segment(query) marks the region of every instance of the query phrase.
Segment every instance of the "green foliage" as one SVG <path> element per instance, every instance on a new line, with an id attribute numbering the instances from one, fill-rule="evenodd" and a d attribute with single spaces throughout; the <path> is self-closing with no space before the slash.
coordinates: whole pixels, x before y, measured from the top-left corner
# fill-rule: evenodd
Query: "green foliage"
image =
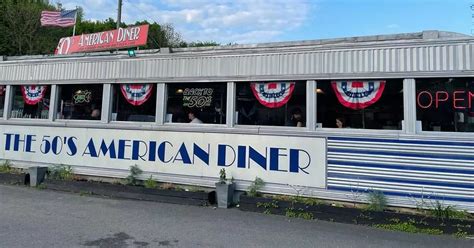
<path id="1" fill-rule="evenodd" d="M 436 200 L 428 210 L 429 215 L 437 219 L 442 221 L 454 219 L 459 219 L 463 220 L 468 219 L 473 217 L 466 211 L 458 210 L 453 206 L 446 206 L 443 204 L 438 200 Z"/>
<path id="2" fill-rule="evenodd" d="M 275 209 L 279 208 L 278 201 L 275 201 L 275 200 L 271 202 L 257 202 L 256 206 L 259 208 L 271 209 L 271 208 Z"/>
<path id="3" fill-rule="evenodd" d="M 10 56 L 22 55 L 53 54 L 60 38 L 71 36 L 73 31 L 73 27 L 64 28 L 54 27 L 41 27 L 40 22 L 41 11 L 46 10 L 56 10 L 61 9 L 61 6 L 54 6 L 43 1 L 29 1 L 7 0 L 0 0 L 0 34 L 0 54 Z M 147 44 L 139 49 L 157 49 L 161 47 L 187 47 L 210 46 L 219 45 L 213 41 L 205 42 L 194 42 L 188 43 L 183 41 L 180 34 L 169 24 L 150 23 L 146 21 L 139 21 L 131 24 L 121 23 L 120 27 L 126 27 L 130 25 L 137 25 L 150 24 Z M 116 21 L 111 18 L 93 21 L 89 20 L 84 20 L 84 12 L 82 8 L 79 8 L 76 26 L 76 35 L 87 33 L 93 33 L 116 29 Z"/>
<path id="4" fill-rule="evenodd" d="M 304 209 L 287 208 L 286 211 L 285 215 L 288 217 L 293 218 L 300 218 L 308 220 L 310 220 L 314 219 L 314 217 L 312 213 L 302 210 Z"/>
<path id="5" fill-rule="evenodd" d="M 150 176 L 146 181 L 145 179 L 144 184 L 145 188 L 154 189 L 156 189 L 158 187 L 158 183 L 154 180 L 153 179 L 151 175 Z"/>
<path id="6" fill-rule="evenodd" d="M 465 238 L 469 235 L 468 234 L 467 232 L 460 229 L 459 228 L 455 234 L 454 232 L 454 236 L 458 238 Z"/>
<path id="7" fill-rule="evenodd" d="M 135 165 L 130 167 L 129 174 L 126 178 L 126 182 L 128 186 L 129 185 L 133 186 L 138 185 L 140 180 L 138 178 L 142 173 L 143 171 L 137 166 L 139 165 Z"/>
<path id="8" fill-rule="evenodd" d="M 299 196 L 295 196 L 291 197 L 292 202 L 296 203 L 300 203 L 309 206 L 315 206 L 323 204 L 322 201 L 314 198 L 303 197 Z"/>
<path id="9" fill-rule="evenodd" d="M 413 223 L 407 222 L 397 222 L 399 223 L 389 224 L 380 224 L 374 225 L 374 227 L 395 231 L 399 231 L 411 233 L 422 233 L 426 234 L 439 235 L 443 234 L 443 231 L 439 229 L 431 228 L 422 228 L 416 227 Z"/>
<path id="10" fill-rule="evenodd" d="M 248 195 L 252 197 L 255 197 L 259 195 L 259 192 L 261 189 L 265 184 L 265 183 L 261 178 L 257 177 L 256 177 L 254 181 L 252 183 L 248 188 Z"/>
<path id="11" fill-rule="evenodd" d="M 226 172 L 224 168 L 222 168 L 219 173 L 219 183 L 224 184 L 226 183 Z"/>
<path id="12" fill-rule="evenodd" d="M 60 180 L 72 180 L 73 178 L 73 171 L 71 167 L 72 166 L 60 165 L 54 165 L 56 166 L 49 167 L 48 170 L 48 175 L 51 179 Z"/>
<path id="13" fill-rule="evenodd" d="M 382 211 L 386 208 L 387 202 L 386 196 L 380 191 L 370 191 L 368 195 L 368 198 L 369 204 L 367 207 L 368 210 L 375 211 Z"/>
<path id="14" fill-rule="evenodd" d="M 0 173 L 8 173 L 12 172 L 13 168 L 12 170 L 11 164 L 9 160 L 5 160 L 0 166 Z"/>

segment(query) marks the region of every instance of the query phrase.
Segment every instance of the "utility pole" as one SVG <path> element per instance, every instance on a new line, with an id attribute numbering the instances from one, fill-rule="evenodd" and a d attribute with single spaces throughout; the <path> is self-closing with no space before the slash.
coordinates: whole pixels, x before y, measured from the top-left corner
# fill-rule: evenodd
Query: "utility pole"
<path id="1" fill-rule="evenodd" d="M 120 27 L 121 20 L 122 4 L 122 0 L 118 0 L 118 6 L 117 21 L 117 29 L 121 28 Z"/>

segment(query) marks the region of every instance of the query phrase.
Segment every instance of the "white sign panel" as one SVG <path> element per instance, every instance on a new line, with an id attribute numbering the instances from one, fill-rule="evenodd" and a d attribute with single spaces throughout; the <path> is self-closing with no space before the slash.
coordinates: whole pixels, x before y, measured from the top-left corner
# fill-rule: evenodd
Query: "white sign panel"
<path id="1" fill-rule="evenodd" d="M 56 164 L 88 166 L 128 170 L 130 166 L 137 164 L 144 171 L 160 173 L 168 173 L 182 175 L 212 177 L 218 177 L 220 168 L 226 168 L 227 175 L 236 179 L 253 181 L 257 177 L 262 178 L 265 182 L 313 187 L 326 187 L 326 140 L 322 138 L 227 134 L 175 132 L 101 129 L 44 127 L 1 126 L 0 149 L 0 155 L 2 159 L 50 163 Z"/>

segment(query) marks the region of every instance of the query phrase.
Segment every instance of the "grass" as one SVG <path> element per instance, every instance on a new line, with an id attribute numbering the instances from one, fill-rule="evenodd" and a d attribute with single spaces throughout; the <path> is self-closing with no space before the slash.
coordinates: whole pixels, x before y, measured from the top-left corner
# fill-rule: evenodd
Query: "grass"
<path id="1" fill-rule="evenodd" d="M 153 179 L 151 175 L 150 176 L 147 180 L 144 181 L 144 187 L 147 188 L 152 189 L 156 189 L 158 187 L 158 183 L 154 180 Z"/>
<path id="2" fill-rule="evenodd" d="M 0 166 L 0 173 L 11 173 L 13 169 L 12 170 L 11 164 L 9 160 L 5 160 Z"/>
<path id="3" fill-rule="evenodd" d="M 74 175 L 73 176 L 73 172 L 71 166 L 59 165 L 58 165 L 48 168 L 48 175 L 51 179 L 60 180 L 72 180 Z"/>
<path id="4" fill-rule="evenodd" d="M 302 209 L 287 208 L 286 211 L 285 216 L 291 218 L 300 218 L 308 220 L 313 220 L 314 218 L 313 214 Z"/>
<path id="5" fill-rule="evenodd" d="M 397 222 L 399 223 L 387 224 L 378 224 L 373 226 L 375 227 L 388 230 L 396 231 L 400 231 L 410 233 L 419 233 L 435 235 L 439 235 L 443 234 L 443 231 L 439 229 L 433 228 L 422 228 L 416 227 L 413 223 L 405 222 Z"/>

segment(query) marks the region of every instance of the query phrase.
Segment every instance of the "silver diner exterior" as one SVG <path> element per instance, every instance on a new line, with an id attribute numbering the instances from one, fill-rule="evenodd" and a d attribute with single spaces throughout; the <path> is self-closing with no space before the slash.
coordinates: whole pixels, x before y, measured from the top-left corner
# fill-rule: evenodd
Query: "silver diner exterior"
<path id="1" fill-rule="evenodd" d="M 144 170 L 144 179 L 151 175 L 159 181 L 212 187 L 217 180 L 219 169 L 224 167 L 236 182 L 238 189 L 245 190 L 257 175 L 267 182 L 263 190 L 270 193 L 296 195 L 348 201 L 365 201 L 367 190 L 380 190 L 388 197 L 390 206 L 417 206 L 422 199 L 439 200 L 474 213 L 474 43 L 474 37 L 455 33 L 436 31 L 415 33 L 322 40 L 214 47 L 149 50 L 137 51 L 136 58 L 122 52 L 48 56 L 4 57 L 0 64 L 0 77 L 2 108 L 0 146 L 0 158 L 10 160 L 15 167 L 62 164 L 71 165 L 75 173 L 94 176 L 123 178 L 127 176 L 129 166 L 137 164 Z M 336 95 L 338 85 L 355 85 L 363 88 L 373 82 L 386 85 L 383 94 L 369 106 L 357 109 L 346 107 Z M 292 96 L 282 107 L 270 108 L 257 101 L 254 85 L 266 87 L 269 83 L 276 87 L 287 83 L 293 87 Z M 127 85 L 149 85 L 151 90 L 145 104 L 136 109 L 123 99 Z M 36 105 L 26 105 L 24 95 L 31 92 L 34 99 L 36 86 L 46 86 L 47 91 Z M 203 123 L 190 123 L 192 114 L 198 116 Z M 342 127 L 337 129 L 336 118 Z M 300 117 L 303 124 L 295 124 Z"/>

